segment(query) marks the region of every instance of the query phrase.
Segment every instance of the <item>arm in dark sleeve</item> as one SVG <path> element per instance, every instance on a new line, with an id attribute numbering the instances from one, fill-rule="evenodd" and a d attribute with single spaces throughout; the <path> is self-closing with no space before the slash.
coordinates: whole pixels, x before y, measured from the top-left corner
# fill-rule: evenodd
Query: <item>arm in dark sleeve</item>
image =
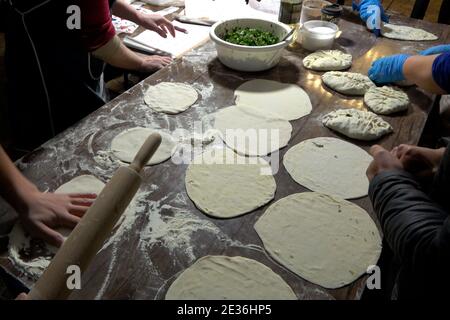
<path id="1" fill-rule="evenodd" d="M 448 212 L 450 212 L 450 147 L 447 146 L 444 155 L 442 159 L 438 170 L 435 175 L 431 188 L 430 193 L 431 198 L 441 205 Z"/>
<path id="2" fill-rule="evenodd" d="M 378 174 L 372 181 L 369 188 L 369 194 L 383 230 L 386 241 L 400 261 L 416 272 L 424 273 L 431 268 L 443 267 L 448 264 L 450 253 L 450 223 L 447 213 L 437 204 L 431 201 L 428 195 L 421 190 L 419 185 L 409 173 L 402 171 L 391 171 Z"/>
<path id="3" fill-rule="evenodd" d="M 450 52 L 446 52 L 436 57 L 433 63 L 432 70 L 432 74 L 433 78 L 436 83 L 440 88 L 450 94 Z"/>
<path id="4" fill-rule="evenodd" d="M 90 0 L 81 0 L 81 6 L 82 40 L 84 45 L 88 51 L 94 51 L 109 42 L 115 35 L 115 31 L 112 22 L 110 9 L 108 0 L 98 0 L 94 1 Z"/>

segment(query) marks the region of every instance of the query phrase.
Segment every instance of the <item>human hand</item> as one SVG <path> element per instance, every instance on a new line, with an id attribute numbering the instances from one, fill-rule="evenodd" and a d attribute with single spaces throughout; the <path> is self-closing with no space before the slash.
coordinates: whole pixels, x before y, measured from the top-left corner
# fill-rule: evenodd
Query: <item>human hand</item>
<path id="1" fill-rule="evenodd" d="M 174 38 L 176 35 L 176 31 L 187 33 L 187 30 L 173 25 L 169 20 L 162 16 L 157 14 L 141 14 L 139 18 L 139 25 L 149 30 L 151 30 L 159 34 L 162 38 L 167 38 L 167 33 L 170 33 Z"/>
<path id="2" fill-rule="evenodd" d="M 30 300 L 27 294 L 25 293 L 21 293 L 14 299 L 17 300 Z"/>
<path id="3" fill-rule="evenodd" d="M 378 145 L 373 145 L 369 152 L 373 157 L 374 159 L 367 169 L 366 174 L 370 182 L 377 175 L 382 172 L 386 171 L 395 170 L 402 170 L 403 168 L 402 164 L 398 158 L 393 155 L 393 154 L 382 147 Z"/>
<path id="4" fill-rule="evenodd" d="M 360 16 L 361 20 L 365 22 L 369 30 L 373 31 L 376 35 L 380 35 L 381 21 L 385 22 L 389 22 L 389 17 L 385 13 L 380 1 L 378 0 L 361 0 L 359 5 L 352 1 L 352 6 L 353 10 L 359 11 Z"/>
<path id="5" fill-rule="evenodd" d="M 440 54 L 450 51 L 450 44 L 445 44 L 447 45 L 442 45 L 434 46 L 419 52 L 420 55 L 425 55 L 423 56 L 432 55 Z"/>
<path id="6" fill-rule="evenodd" d="M 378 59 L 373 62 L 368 72 L 368 75 L 371 80 L 376 83 L 379 84 L 391 83 L 406 80 L 403 72 L 403 68 L 405 61 L 411 56 L 404 54 L 398 54 Z"/>
<path id="7" fill-rule="evenodd" d="M 172 62 L 172 58 L 170 56 L 166 56 L 152 55 L 153 56 L 148 56 L 143 58 L 141 66 L 139 71 L 146 73 L 154 72 L 168 65 Z"/>
<path id="8" fill-rule="evenodd" d="M 432 178 L 438 169 L 441 161 L 444 155 L 445 148 L 437 149 L 432 149 L 409 145 L 403 144 L 394 148 L 390 153 L 399 159 L 403 166 L 405 170 L 416 176 L 418 179 L 424 180 Z"/>
<path id="9" fill-rule="evenodd" d="M 96 194 L 66 194 L 44 193 L 37 191 L 33 191 L 24 196 L 25 210 L 18 213 L 23 226 L 30 234 L 31 236 L 42 239 L 52 245 L 57 247 L 61 246 L 64 241 L 64 237 L 58 232 L 54 230 L 59 227 L 74 228 L 78 222 L 95 200 Z"/>

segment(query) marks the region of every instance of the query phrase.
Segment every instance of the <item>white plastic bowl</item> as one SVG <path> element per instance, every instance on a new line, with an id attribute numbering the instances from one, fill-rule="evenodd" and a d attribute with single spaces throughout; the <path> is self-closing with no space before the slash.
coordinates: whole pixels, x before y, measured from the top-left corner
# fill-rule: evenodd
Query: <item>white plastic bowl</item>
<path id="1" fill-rule="evenodd" d="M 215 44 L 219 60 L 225 65 L 235 70 L 251 72 L 261 71 L 269 69 L 277 65 L 280 60 L 283 48 L 289 45 L 290 41 L 292 40 L 292 36 L 286 40 L 273 45 L 263 46 L 250 46 L 238 45 L 227 42 L 222 39 L 226 33 L 237 27 L 243 27 L 258 28 L 262 30 L 271 32 L 280 39 L 284 38 L 291 30 L 289 26 L 279 22 L 260 19 L 248 18 L 241 18 L 222 21 L 213 25 L 210 31 L 210 36 Z"/>

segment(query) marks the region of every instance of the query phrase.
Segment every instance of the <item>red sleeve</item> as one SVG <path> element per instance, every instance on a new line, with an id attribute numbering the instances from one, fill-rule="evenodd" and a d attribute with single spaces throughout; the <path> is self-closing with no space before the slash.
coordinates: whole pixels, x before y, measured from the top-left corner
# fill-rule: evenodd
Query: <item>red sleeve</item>
<path id="1" fill-rule="evenodd" d="M 101 47 L 111 40 L 115 34 L 115 30 L 112 22 L 110 9 L 108 0 L 81 0 L 81 35 L 83 43 L 87 50 L 93 51 Z"/>

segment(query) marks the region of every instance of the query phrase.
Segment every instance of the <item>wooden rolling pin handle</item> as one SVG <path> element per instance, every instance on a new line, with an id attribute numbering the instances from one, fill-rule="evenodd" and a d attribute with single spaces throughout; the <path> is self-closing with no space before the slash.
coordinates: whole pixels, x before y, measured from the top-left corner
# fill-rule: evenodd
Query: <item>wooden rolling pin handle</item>
<path id="1" fill-rule="evenodd" d="M 136 155 L 134 159 L 130 165 L 130 167 L 138 173 L 140 172 L 154 154 L 160 145 L 162 140 L 161 135 L 157 133 L 152 133 L 146 140 Z"/>

